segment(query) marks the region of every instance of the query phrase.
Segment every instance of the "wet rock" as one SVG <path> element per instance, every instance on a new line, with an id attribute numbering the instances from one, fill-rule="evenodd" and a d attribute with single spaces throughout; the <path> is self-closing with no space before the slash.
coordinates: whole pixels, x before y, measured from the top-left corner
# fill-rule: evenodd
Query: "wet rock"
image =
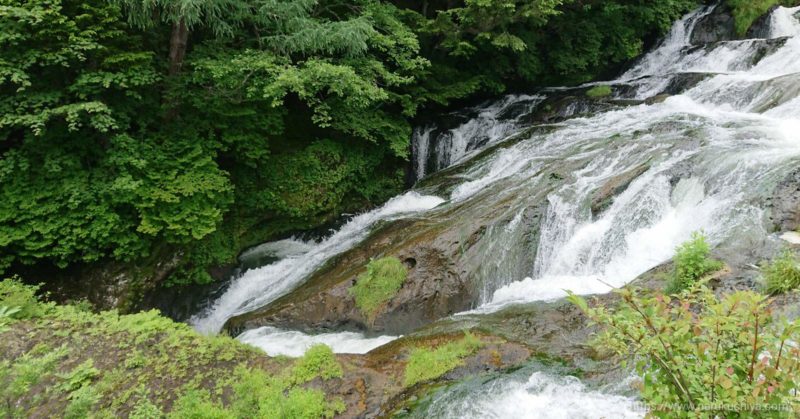
<path id="1" fill-rule="evenodd" d="M 224 329 L 235 335 L 244 330 L 266 325 L 310 331 L 337 329 L 356 329 L 389 334 L 404 334 L 433 321 L 470 308 L 476 303 L 481 287 L 477 285 L 478 278 L 492 276 L 481 257 L 495 229 L 504 227 L 511 221 L 501 212 L 508 206 L 502 199 L 494 204 L 498 211 L 483 212 L 473 207 L 465 206 L 455 208 L 436 221 L 421 219 L 401 220 L 384 226 L 374 233 L 361 245 L 335 258 L 315 273 L 299 288 L 262 309 L 229 319 Z M 396 295 L 384 305 L 373 319 L 368 319 L 359 311 L 349 290 L 370 259 L 392 255 L 407 264 L 408 274 L 403 285 Z M 544 205 L 524 210 L 520 222 L 531 228 L 530 233 L 523 238 L 532 249 L 538 244 L 538 226 L 543 216 Z M 531 264 L 532 260 L 524 259 L 517 262 L 521 269 Z M 451 222 L 455 217 L 459 223 Z"/>
<path id="2" fill-rule="evenodd" d="M 348 328 L 366 329 L 394 334 L 405 333 L 423 324 L 466 308 L 475 297 L 465 276 L 460 274 L 457 265 L 457 247 L 459 242 L 451 235 L 436 228 L 426 228 L 423 220 L 404 220 L 380 229 L 363 245 L 355 248 L 335 258 L 315 274 L 297 290 L 262 309 L 231 319 L 226 328 L 233 332 L 265 325 L 305 330 Z M 408 275 L 401 289 L 379 312 L 372 320 L 365 317 L 356 306 L 349 289 L 364 270 L 370 259 L 391 255 L 407 263 Z M 479 228 L 472 234 L 481 234 Z"/>
<path id="3" fill-rule="evenodd" d="M 571 118 L 593 114 L 610 110 L 616 107 L 613 103 L 603 98 L 593 98 L 587 97 L 583 91 L 574 92 L 573 91 L 551 93 L 549 97 L 537 106 L 537 110 L 531 114 L 524 117 L 524 121 L 530 123 L 553 123 L 562 121 Z"/>
<path id="4" fill-rule="evenodd" d="M 392 342 L 364 355 L 337 355 L 343 367 L 344 374 L 343 378 L 319 383 L 326 393 L 335 397 L 341 397 L 345 404 L 346 410 L 339 416 L 351 418 L 368 418 L 389 416 L 405 405 L 418 399 L 418 396 L 434 386 L 471 376 L 501 371 L 521 366 L 531 358 L 533 352 L 524 345 L 507 341 L 497 336 L 476 332 L 475 336 L 483 341 L 483 346 L 473 354 L 466 357 L 461 365 L 431 382 L 420 383 L 410 388 L 404 386 L 406 364 L 411 351 L 417 347 L 434 348 L 453 340 L 463 338 L 463 332 L 457 332 L 405 337 Z"/>
<path id="5" fill-rule="evenodd" d="M 712 76 L 710 73 L 678 73 L 671 78 L 668 85 L 660 95 L 655 96 L 652 100 L 657 100 L 658 96 L 669 95 L 676 95 L 681 94 L 696 86 L 696 85 Z"/>
<path id="6" fill-rule="evenodd" d="M 767 13 L 762 15 L 756 19 L 746 33 L 745 38 L 768 38 L 770 35 L 771 29 L 770 25 L 771 21 L 771 15 L 773 11 L 779 7 L 779 5 L 775 5 L 770 8 Z"/>
<path id="7" fill-rule="evenodd" d="M 690 42 L 695 45 L 706 44 L 716 42 L 733 40 L 737 39 L 735 24 L 735 20 L 731 13 L 731 10 L 725 5 L 720 4 L 710 13 L 699 20 L 692 33 L 690 38 Z"/>
<path id="8" fill-rule="evenodd" d="M 86 300 L 99 310 L 117 309 L 122 312 L 129 312 L 139 308 L 142 299 L 145 295 L 158 287 L 181 263 L 182 253 L 173 251 L 164 251 L 153 255 L 147 259 L 127 263 L 114 261 L 86 265 L 75 265 L 65 270 L 60 270 L 49 275 L 43 290 L 48 293 L 51 300 L 59 302 Z M 24 273 L 22 277 L 41 278 L 41 272 L 29 275 Z"/>
<path id="9" fill-rule="evenodd" d="M 615 176 L 610 179 L 597 190 L 593 192 L 590 205 L 592 213 L 595 217 L 610 206 L 614 198 L 625 190 L 630 184 L 634 180 L 649 169 L 649 164 L 642 164 L 628 171 Z"/>
<path id="10" fill-rule="evenodd" d="M 778 184 L 769 200 L 769 204 L 771 219 L 773 227 L 776 231 L 792 231 L 797 230 L 800 226 L 800 168 L 792 172 L 788 175 Z"/>

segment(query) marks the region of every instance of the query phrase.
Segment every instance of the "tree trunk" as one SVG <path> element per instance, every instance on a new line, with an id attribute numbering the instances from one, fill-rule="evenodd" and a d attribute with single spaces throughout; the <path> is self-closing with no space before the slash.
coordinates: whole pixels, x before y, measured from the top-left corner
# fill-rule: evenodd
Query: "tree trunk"
<path id="1" fill-rule="evenodd" d="M 189 31 L 183 19 L 180 22 L 173 24 L 172 33 L 170 38 L 169 61 L 169 75 L 172 76 L 177 75 L 180 71 L 185 57 Z"/>

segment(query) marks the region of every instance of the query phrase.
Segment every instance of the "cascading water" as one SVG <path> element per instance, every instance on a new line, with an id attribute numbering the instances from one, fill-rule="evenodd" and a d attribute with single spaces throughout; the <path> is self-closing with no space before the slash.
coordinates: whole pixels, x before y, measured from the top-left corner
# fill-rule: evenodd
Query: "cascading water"
<path id="1" fill-rule="evenodd" d="M 800 6 L 792 8 L 786 8 L 782 7 L 775 10 L 770 17 L 770 37 L 776 38 L 779 37 L 793 37 L 800 32 Z"/>
<path id="2" fill-rule="evenodd" d="M 478 113 L 474 117 L 452 129 L 439 131 L 435 125 L 430 125 L 416 129 L 412 138 L 412 150 L 414 157 L 414 166 L 416 178 L 420 179 L 429 173 L 443 169 L 466 159 L 475 151 L 485 147 L 505 138 L 519 127 L 520 123 L 519 117 L 532 110 L 543 100 L 545 96 L 509 95 L 501 100 L 482 107 L 467 110 L 467 115 Z"/>
<path id="3" fill-rule="evenodd" d="M 567 419 L 600 417 L 625 419 L 642 417 L 643 406 L 631 397 L 613 394 L 614 388 L 607 392 L 590 389 L 578 379 L 570 376 L 564 376 L 554 372 L 537 371 L 532 373 L 527 369 L 502 378 L 477 383 L 467 381 L 436 395 L 423 411 L 414 412 L 408 416 L 415 418 L 431 417 L 445 419 L 477 418 L 494 419 L 516 418 L 521 419 Z M 624 387 L 627 383 L 623 381 L 617 387 Z"/>
<path id="4" fill-rule="evenodd" d="M 544 96 L 510 96 L 480 111 L 474 119 L 443 133 L 431 127 L 418 130 L 414 139 L 416 177 L 458 164 L 457 182 L 419 189 L 448 199 L 411 192 L 388 202 L 384 207 L 356 217 L 330 237 L 318 243 L 287 242 L 270 245 L 285 250 L 280 261 L 244 273 L 210 309 L 192 320 L 198 329 L 215 333 L 230 316 L 256 309 L 291 291 L 328 259 L 360 243 L 378 221 L 408 216 L 436 219 L 468 207 L 475 213 L 491 207 L 494 219 L 476 244 L 486 255 L 475 270 L 480 299 L 471 315 L 478 316 L 512 305 L 562 298 L 566 288 L 580 294 L 604 293 L 625 284 L 671 257 L 676 246 L 689 238 L 694 231 L 703 230 L 720 253 L 733 257 L 768 238 L 770 228 L 764 202 L 775 187 L 800 161 L 800 8 L 778 8 L 771 14 L 766 38 L 690 45 L 695 25 L 714 9 L 706 6 L 678 22 L 663 42 L 611 85 L 614 91 L 613 109 L 528 130 L 525 116 L 545 100 Z M 575 380 L 536 372 L 526 380 L 510 376 L 466 393 L 445 392 L 426 412 L 446 412 L 449 405 L 457 405 L 461 417 L 508 417 L 536 413 L 536 417 L 594 417 L 599 410 L 612 409 L 621 416 L 642 416 L 627 407 L 633 400 L 592 390 Z M 292 343 L 328 342 L 339 352 L 362 352 L 393 337 L 371 338 L 355 334 L 309 335 L 271 328 L 247 331 L 239 339 L 259 345 L 274 353 L 300 354 L 286 347 Z M 514 136 L 505 144 L 470 161 L 476 150 Z M 563 406 L 559 414 L 546 415 L 535 409 Z M 667 90 L 672 96 L 651 100 Z M 456 218 L 447 222 L 467 222 Z"/>
<path id="5" fill-rule="evenodd" d="M 566 183 L 548 196 L 548 208 L 531 277 L 500 287 L 476 312 L 494 311 L 509 304 L 562 297 L 564 288 L 583 294 L 608 292 L 610 286 L 620 286 L 669 257 L 676 245 L 700 228 L 728 255 L 767 238 L 768 232 L 763 196 L 800 162 L 800 23 L 796 9 L 778 8 L 771 17 L 768 39 L 724 42 L 698 49 L 687 44 L 695 23 L 711 9 L 704 8 L 679 21 L 668 38 L 616 83 L 633 83 L 633 97 L 641 99 L 657 94 L 675 77 L 686 71 L 707 73 L 702 81 L 682 94 L 653 105 L 643 105 L 565 122 L 558 131 L 536 139 L 536 148 L 522 144 L 506 152 L 522 154 L 535 150 L 565 159 L 586 161 Z M 510 376 L 462 393 L 451 389 L 437 396 L 431 405 L 413 416 L 456 417 L 447 412 L 459 411 L 458 417 L 592 417 L 613 412 L 614 417 L 643 417 L 644 409 L 619 396 L 594 393 L 577 381 L 536 373 L 526 382 Z M 591 194 L 614 176 L 633 170 L 639 165 L 647 166 L 599 215 L 590 210 Z"/>
<path id="6" fill-rule="evenodd" d="M 311 335 L 296 331 L 283 330 L 272 327 L 261 327 L 261 328 L 249 330 L 241 334 L 238 339 L 243 342 L 260 348 L 272 356 L 282 355 L 296 357 L 302 356 L 309 347 L 318 344 L 327 344 L 335 353 L 353 353 L 362 354 L 396 339 L 396 336 L 381 336 L 367 339 L 362 333 L 350 332 L 327 333 Z"/>
<path id="7" fill-rule="evenodd" d="M 190 322 L 200 331 L 206 333 L 216 333 L 221 329 L 227 319 L 237 314 L 244 313 L 263 306 L 294 289 L 304 278 L 328 259 L 356 244 L 368 234 L 370 227 L 383 220 L 388 220 L 421 212 L 432 208 L 442 203 L 443 199 L 433 196 L 422 196 L 414 191 L 394 198 L 378 209 L 355 217 L 334 234 L 318 243 L 298 243 L 292 240 L 283 242 L 293 249 L 303 249 L 298 252 L 287 252 L 279 261 L 260 268 L 248 270 L 240 277 L 234 280 L 224 294 L 208 309 L 192 318 Z"/>

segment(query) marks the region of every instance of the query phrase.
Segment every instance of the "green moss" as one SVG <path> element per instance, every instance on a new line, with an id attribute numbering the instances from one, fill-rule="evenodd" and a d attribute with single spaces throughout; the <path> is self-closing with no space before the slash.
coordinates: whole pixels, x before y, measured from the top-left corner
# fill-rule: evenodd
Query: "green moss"
<path id="1" fill-rule="evenodd" d="M 763 15 L 772 7 L 776 5 L 791 6 L 799 4 L 798 0 L 727 0 L 727 3 L 731 10 L 735 20 L 735 25 L 736 31 L 739 36 L 744 36 L 748 30 L 759 17 Z"/>
<path id="2" fill-rule="evenodd" d="M 449 342 L 435 348 L 431 348 L 419 347 L 412 350 L 407 364 L 405 370 L 405 385 L 409 386 L 437 378 L 454 369 L 463 363 L 463 359 L 473 353 L 482 346 L 481 340 L 468 332 L 465 332 L 465 336 L 461 339 Z"/>
<path id="3" fill-rule="evenodd" d="M 780 294 L 800 287 L 800 268 L 797 257 L 790 251 L 786 250 L 780 256 L 770 263 L 766 265 L 763 271 L 764 284 L 767 292 L 771 294 Z"/>
<path id="4" fill-rule="evenodd" d="M 609 96 L 612 94 L 612 90 L 610 86 L 604 85 L 600 85 L 592 88 L 585 92 L 587 97 L 594 98 L 600 98 Z"/>
<path id="5" fill-rule="evenodd" d="M 400 260 L 394 257 L 385 257 L 370 261 L 366 267 L 366 271 L 358 277 L 357 281 L 349 290 L 354 297 L 357 307 L 368 319 L 373 320 L 381 306 L 390 300 L 402 286 L 407 276 L 407 269 Z"/>

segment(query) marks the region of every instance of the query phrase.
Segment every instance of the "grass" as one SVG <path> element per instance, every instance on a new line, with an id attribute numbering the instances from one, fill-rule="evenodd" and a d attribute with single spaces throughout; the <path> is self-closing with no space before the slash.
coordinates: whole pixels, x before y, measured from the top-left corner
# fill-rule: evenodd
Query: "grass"
<path id="1" fill-rule="evenodd" d="M 764 267 L 763 274 L 765 289 L 769 294 L 780 294 L 800 287 L 800 268 L 797 257 L 790 251 L 786 250 L 780 256 Z"/>
<path id="2" fill-rule="evenodd" d="M 405 370 L 405 386 L 412 386 L 418 383 L 435 379 L 443 375 L 461 365 L 464 358 L 472 354 L 483 345 L 481 340 L 468 332 L 465 332 L 464 338 L 446 343 L 435 348 L 418 347 L 413 349 L 410 355 Z"/>
<path id="3" fill-rule="evenodd" d="M 727 4 L 731 8 L 735 21 L 735 25 L 736 31 L 739 36 L 744 36 L 748 30 L 759 17 L 763 15 L 772 7 L 776 5 L 793 6 L 800 4 L 799 0 L 727 0 Z"/>
<path id="4" fill-rule="evenodd" d="M 174 322 L 153 311 L 124 316 L 113 311 L 94 313 L 81 307 L 37 302 L 35 295 L 36 289 L 13 280 L 0 281 L 0 307 L 26 307 L 7 319 L 6 330 L 0 333 L 0 418 L 45 417 L 84 418 L 88 417 L 177 418 L 237 418 L 330 417 L 344 409 L 342 401 L 329 399 L 321 389 L 319 382 L 342 376 L 342 369 L 330 349 L 323 345 L 312 347 L 305 356 L 296 360 L 269 358 L 258 350 L 228 337 L 200 335 L 187 325 Z"/>
<path id="5" fill-rule="evenodd" d="M 610 96 L 612 94 L 612 90 L 610 86 L 604 85 L 599 85 L 592 88 L 585 92 L 587 97 L 594 98 L 598 98 Z"/>
<path id="6" fill-rule="evenodd" d="M 710 247 L 704 235 L 700 232 L 694 232 L 690 240 L 682 244 L 676 248 L 676 254 L 673 260 L 675 264 L 671 279 L 666 289 L 667 293 L 677 293 L 686 289 L 703 277 L 713 272 L 720 270 L 724 265 L 720 262 L 710 258 Z"/>
<path id="7" fill-rule="evenodd" d="M 395 296 L 407 278 L 407 269 L 400 260 L 394 257 L 383 257 L 369 262 L 366 267 L 366 271 L 359 276 L 356 282 L 348 291 L 355 297 L 356 306 L 370 321 L 374 320 L 380 308 Z"/>

